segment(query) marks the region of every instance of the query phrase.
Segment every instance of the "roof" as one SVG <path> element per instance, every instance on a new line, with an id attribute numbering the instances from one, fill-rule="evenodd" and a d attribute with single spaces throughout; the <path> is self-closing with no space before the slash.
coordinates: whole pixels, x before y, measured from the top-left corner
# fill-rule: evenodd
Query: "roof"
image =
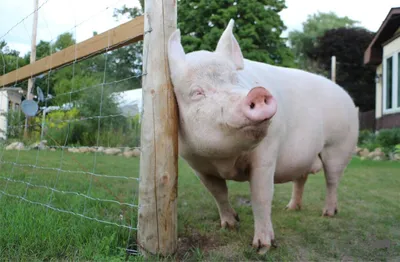
<path id="1" fill-rule="evenodd" d="M 391 9 L 375 35 L 373 39 L 364 53 L 364 64 L 377 65 L 382 62 L 382 58 L 383 50 L 382 45 L 387 41 L 392 38 L 394 33 L 396 32 L 400 25 L 400 7 L 392 8 Z"/>
<path id="2" fill-rule="evenodd" d="M 0 87 L 0 91 L 13 91 L 11 92 L 15 91 L 13 92 L 23 93 L 24 91 L 22 88 L 18 87 L 2 87 L 1 89 Z"/>

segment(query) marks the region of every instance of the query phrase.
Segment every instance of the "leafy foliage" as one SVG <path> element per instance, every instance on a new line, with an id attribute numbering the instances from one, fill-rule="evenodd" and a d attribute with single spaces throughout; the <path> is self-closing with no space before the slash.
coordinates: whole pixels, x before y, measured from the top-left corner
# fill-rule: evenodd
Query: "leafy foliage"
<path id="1" fill-rule="evenodd" d="M 278 13 L 286 8 L 284 0 L 264 0 L 260 1 L 252 0 L 243 1 L 229 0 L 222 1 L 214 0 L 197 0 L 193 1 L 183 0 L 178 0 L 178 28 L 180 28 L 182 35 L 182 45 L 184 46 L 185 52 L 189 52 L 201 49 L 212 51 L 215 49 L 219 38 L 231 18 L 235 20 L 235 26 L 234 33 L 241 47 L 243 54 L 246 58 L 262 62 L 290 67 L 294 66 L 293 61 L 293 55 L 280 36 L 282 32 L 286 28 Z"/>
<path id="2" fill-rule="evenodd" d="M 307 20 L 302 23 L 303 27 L 302 31 L 296 30 L 289 32 L 289 42 L 291 46 L 293 52 L 296 58 L 296 62 L 300 68 L 305 69 L 311 71 L 318 71 L 318 66 L 308 57 L 312 54 L 312 50 L 316 47 L 316 42 L 317 38 L 322 36 L 325 32 L 331 29 L 340 28 L 348 28 L 357 25 L 358 21 L 353 20 L 346 16 L 342 17 L 337 16 L 335 13 L 331 12 L 325 13 L 321 12 L 317 12 L 316 14 L 308 15 Z"/>
<path id="3" fill-rule="evenodd" d="M 359 136 L 358 145 L 365 148 L 369 149 L 371 151 L 378 147 L 382 148 L 385 153 L 396 152 L 397 148 L 400 143 L 400 128 L 394 128 L 390 129 L 382 129 L 376 134 L 368 130 L 364 130 L 360 131 Z"/>
<path id="4" fill-rule="evenodd" d="M 336 70 L 336 82 L 347 90 L 353 98 L 356 104 L 362 112 L 374 109 L 375 105 L 375 66 L 364 65 L 363 60 L 365 50 L 373 38 L 374 34 L 366 29 L 353 27 L 349 28 L 341 27 L 343 28 L 332 29 L 325 32 L 322 36 L 317 39 L 315 47 L 311 49 L 308 57 L 317 62 L 318 66 L 325 71 L 331 70 L 331 56 L 335 55 L 337 63 Z"/>
<path id="5" fill-rule="evenodd" d="M 376 141 L 383 147 L 388 149 L 393 152 L 397 144 L 400 144 L 400 128 L 393 128 L 391 129 L 386 129 L 380 130 L 377 136 Z"/>

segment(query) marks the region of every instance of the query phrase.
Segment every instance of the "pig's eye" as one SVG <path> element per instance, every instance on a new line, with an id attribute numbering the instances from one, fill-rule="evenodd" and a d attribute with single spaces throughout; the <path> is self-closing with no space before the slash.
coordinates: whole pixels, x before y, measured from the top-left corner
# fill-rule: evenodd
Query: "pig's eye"
<path id="1" fill-rule="evenodd" d="M 203 89 L 199 87 L 196 87 L 191 90 L 190 95 L 191 99 L 196 100 L 198 100 L 206 96 L 205 95 L 205 94 Z"/>

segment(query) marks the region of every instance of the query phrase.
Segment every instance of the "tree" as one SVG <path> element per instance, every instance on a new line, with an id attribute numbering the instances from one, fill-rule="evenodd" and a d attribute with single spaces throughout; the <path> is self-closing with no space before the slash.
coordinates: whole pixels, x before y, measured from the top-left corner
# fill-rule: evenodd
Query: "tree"
<path id="1" fill-rule="evenodd" d="M 219 38 L 231 18 L 235 19 L 235 26 L 234 33 L 241 47 L 243 54 L 246 58 L 277 65 L 288 66 L 293 66 L 293 56 L 290 50 L 285 44 L 284 40 L 280 36 L 282 32 L 286 28 L 278 13 L 286 8 L 284 0 L 264 0 L 260 1 L 254 0 L 241 1 L 231 0 L 197 0 L 193 1 L 183 0 L 178 0 L 178 28 L 180 28 L 182 36 L 182 44 L 186 52 L 189 52 L 202 49 L 211 51 L 215 50 Z"/>
<path id="2" fill-rule="evenodd" d="M 20 52 L 16 50 L 10 49 L 10 48 L 5 41 L 0 41 L 0 75 L 2 75 L 12 71 L 25 65 L 29 63 L 29 59 L 23 59 L 25 58 L 19 56 Z"/>
<path id="3" fill-rule="evenodd" d="M 302 31 L 296 30 L 289 32 L 289 43 L 295 56 L 296 62 L 300 68 L 311 71 L 315 72 L 318 70 L 313 65 L 312 60 L 310 61 L 309 57 L 315 45 L 317 38 L 321 36 L 328 30 L 342 27 L 347 28 L 355 26 L 358 24 L 358 21 L 353 20 L 346 16 L 342 17 L 337 16 L 335 13 L 331 12 L 325 13 L 319 12 L 313 15 L 309 15 L 306 21 L 302 23 L 303 27 Z"/>
<path id="4" fill-rule="evenodd" d="M 142 61 L 143 41 L 139 41 L 115 50 L 111 52 L 107 60 L 108 68 L 108 72 L 115 80 L 120 82 L 114 87 L 114 91 L 122 91 L 130 89 L 136 89 L 141 87 Z M 128 8 L 124 5 L 119 9 L 115 9 L 113 17 L 118 21 L 122 16 L 126 16 L 130 19 L 132 19 L 143 14 L 142 10 L 136 7 L 132 8 Z M 124 81 L 120 81 L 124 79 Z"/>
<path id="5" fill-rule="evenodd" d="M 364 51 L 373 39 L 374 33 L 362 28 L 344 28 L 333 29 L 326 31 L 324 35 L 318 38 L 316 42 L 316 46 L 310 50 L 310 57 L 324 70 L 329 71 L 331 66 L 330 57 L 335 55 L 337 61 L 336 72 L 336 82 L 347 90 L 353 98 L 360 111 L 366 111 L 374 109 L 375 105 L 375 66 L 363 65 L 363 59 Z"/>

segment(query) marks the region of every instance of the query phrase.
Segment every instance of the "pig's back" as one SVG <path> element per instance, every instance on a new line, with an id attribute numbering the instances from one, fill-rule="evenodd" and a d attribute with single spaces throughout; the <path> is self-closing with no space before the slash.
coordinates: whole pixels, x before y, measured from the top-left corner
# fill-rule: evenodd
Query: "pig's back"
<path id="1" fill-rule="evenodd" d="M 337 123 L 340 119 L 347 122 L 349 116 L 353 117 L 357 115 L 358 122 L 358 115 L 353 101 L 349 94 L 341 87 L 335 83 L 324 77 L 304 71 L 296 69 L 280 67 L 251 61 L 245 61 L 245 74 L 250 76 L 253 81 L 252 85 L 260 84 L 273 92 L 277 98 L 279 103 L 284 105 L 285 117 L 293 123 L 304 123 L 305 119 L 298 119 L 303 113 L 308 114 L 311 110 L 314 114 L 316 110 L 321 113 L 314 116 L 317 118 L 319 114 L 323 118 L 325 124 L 330 124 Z"/>

